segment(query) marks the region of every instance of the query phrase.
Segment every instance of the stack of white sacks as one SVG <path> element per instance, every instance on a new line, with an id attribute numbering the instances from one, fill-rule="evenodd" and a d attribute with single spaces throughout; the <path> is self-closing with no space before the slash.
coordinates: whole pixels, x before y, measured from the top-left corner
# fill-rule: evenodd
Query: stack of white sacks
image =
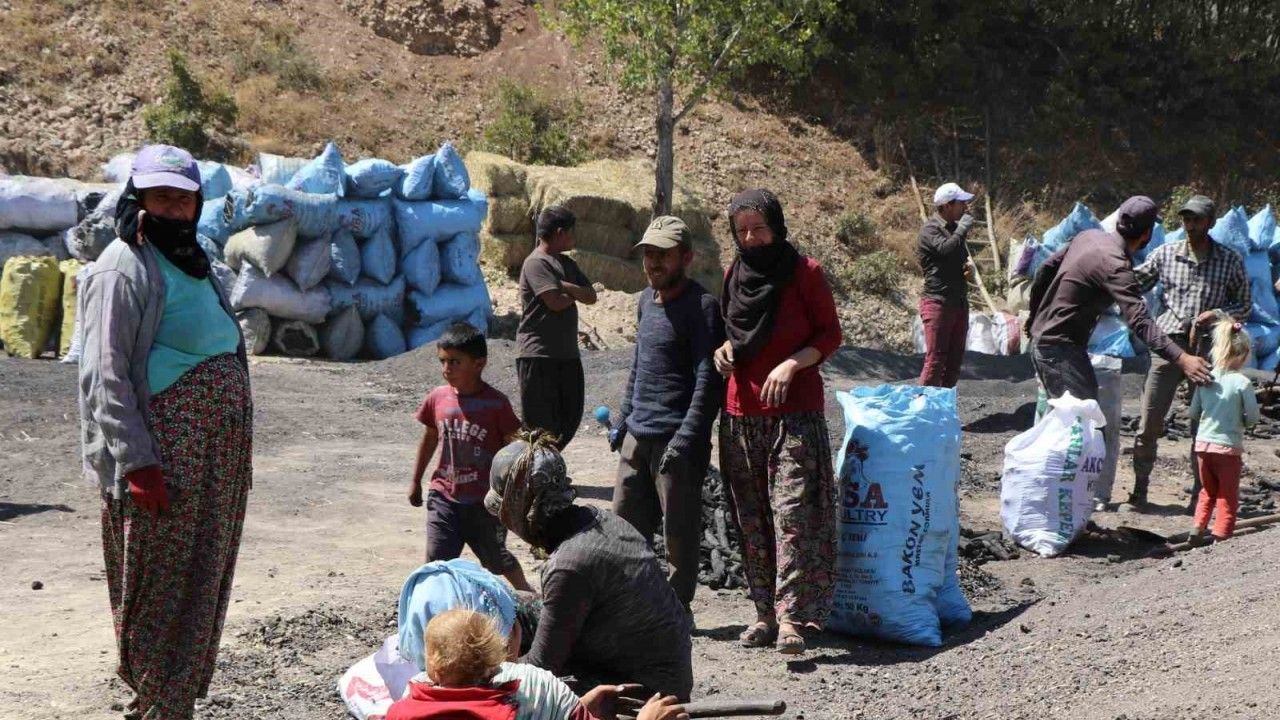
<path id="1" fill-rule="evenodd" d="M 471 188 L 465 167 L 451 144 L 402 166 L 380 159 L 365 159 L 346 166 L 337 147 L 331 142 L 317 158 L 307 161 L 264 154 L 259 157 L 258 177 L 249 183 L 233 182 L 225 168 L 209 168 L 200 223 L 201 244 L 219 261 L 214 267 L 238 316 L 251 352 L 260 354 L 269 348 L 291 356 L 322 356 L 342 361 L 358 357 L 383 359 L 436 340 L 450 323 L 463 319 L 486 331 L 492 305 L 478 264 L 478 232 L 487 212 L 487 197 Z M 220 174 L 227 174 L 227 182 L 216 182 Z"/>

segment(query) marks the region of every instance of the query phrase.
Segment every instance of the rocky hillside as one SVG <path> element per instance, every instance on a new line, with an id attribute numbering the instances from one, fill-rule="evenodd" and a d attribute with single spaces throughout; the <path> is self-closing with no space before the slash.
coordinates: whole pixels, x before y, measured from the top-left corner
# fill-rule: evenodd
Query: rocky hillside
<path id="1" fill-rule="evenodd" d="M 534 6 L 517 0 L 263 0 L 250 3 L 216 0 L 75 3 L 0 0 L 0 33 L 10 40 L 0 46 L 0 165 L 9 172 L 96 178 L 101 162 L 144 141 L 142 109 L 157 99 L 167 74 L 165 51 L 179 47 L 206 86 L 232 94 L 240 110 L 236 126 L 221 142 L 243 163 L 258 149 L 299 155 L 316 153 L 326 139 L 335 139 L 348 157 L 375 155 L 403 161 L 445 140 L 472 146 L 493 113 L 496 82 L 503 77 L 525 81 L 585 107 L 579 139 L 591 157 L 653 157 L 652 98 L 623 92 L 610 70 L 590 48 L 580 51 L 542 27 Z M 676 142 L 677 180 L 699 194 L 717 217 L 715 227 L 722 246 L 729 241 L 720 209 L 735 192 L 751 186 L 769 186 L 783 198 L 794 240 L 823 261 L 839 290 L 846 334 L 851 342 L 902 349 L 907 343 L 914 279 L 908 252 L 919 219 L 911 189 L 871 169 L 855 147 L 801 114 L 777 114 L 755 95 L 731 94 L 707 101 L 680 126 Z M 881 247 L 894 250 L 907 273 L 901 292 L 886 299 L 861 293 L 849 271 L 861 253 Z M 853 248 L 836 240 L 837 219 L 850 210 L 870 221 L 870 237 Z"/>

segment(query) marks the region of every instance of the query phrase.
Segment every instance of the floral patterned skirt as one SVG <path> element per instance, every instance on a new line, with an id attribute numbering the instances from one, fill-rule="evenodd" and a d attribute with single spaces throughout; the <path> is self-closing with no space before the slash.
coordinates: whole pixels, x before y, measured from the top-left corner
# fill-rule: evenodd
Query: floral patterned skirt
<path id="1" fill-rule="evenodd" d="M 775 616 L 781 622 L 824 625 L 833 602 L 836 549 L 836 496 L 832 453 L 825 419 L 821 412 L 801 412 L 777 416 L 734 416 L 722 412 L 720 423 L 721 469 L 730 489 L 729 498 L 742 535 L 744 568 L 750 595 L 760 616 Z"/>
<path id="2" fill-rule="evenodd" d="M 214 670 L 222 627 L 228 605 L 252 474 L 252 403 L 247 372 L 235 355 L 218 355 L 199 364 L 149 401 L 150 428 L 162 461 L 171 506 L 156 519 L 134 505 L 130 498 L 104 500 L 102 512 L 103 548 L 119 658 L 118 674 L 136 694 L 136 716 L 149 720 L 191 718 L 195 699 L 205 696 Z"/>

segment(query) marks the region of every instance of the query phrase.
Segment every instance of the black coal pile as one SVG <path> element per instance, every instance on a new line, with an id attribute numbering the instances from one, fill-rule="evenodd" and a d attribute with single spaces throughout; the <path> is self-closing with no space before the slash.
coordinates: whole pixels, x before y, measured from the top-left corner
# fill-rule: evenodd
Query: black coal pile
<path id="1" fill-rule="evenodd" d="M 1003 536 L 1003 532 L 979 530 L 962 527 L 960 531 L 960 538 L 958 542 L 958 553 L 960 558 L 969 560 L 972 565 L 977 566 L 993 561 L 1002 561 L 1016 559 L 1020 556 L 1020 550 L 1016 544 Z"/>
<path id="2" fill-rule="evenodd" d="M 1259 478 L 1255 478 L 1251 484 L 1247 485 L 1242 484 L 1239 493 L 1240 504 L 1238 513 L 1239 517 L 1246 517 L 1271 514 L 1276 513 L 1277 501 L 1280 496 L 1280 481 L 1276 481 Z"/>
<path id="3" fill-rule="evenodd" d="M 1248 436 L 1257 439 L 1273 439 L 1280 438 L 1280 389 L 1268 387 L 1255 382 L 1255 386 L 1260 412 L 1260 421 L 1247 432 Z M 1188 385 L 1184 384 L 1180 389 L 1178 399 L 1165 419 L 1163 439 L 1172 440 L 1192 439 L 1192 431 L 1189 414 L 1189 404 L 1190 398 L 1187 392 Z M 1138 431 L 1140 417 L 1131 415 L 1122 415 L 1121 426 L 1122 434 L 1133 435 Z"/>
<path id="4" fill-rule="evenodd" d="M 725 589 L 746 588 L 746 583 L 742 563 L 741 541 L 736 523 L 731 514 L 726 484 L 717 467 L 711 466 L 705 478 L 702 491 L 702 524 L 703 536 L 701 544 L 699 582 L 713 589 Z"/>

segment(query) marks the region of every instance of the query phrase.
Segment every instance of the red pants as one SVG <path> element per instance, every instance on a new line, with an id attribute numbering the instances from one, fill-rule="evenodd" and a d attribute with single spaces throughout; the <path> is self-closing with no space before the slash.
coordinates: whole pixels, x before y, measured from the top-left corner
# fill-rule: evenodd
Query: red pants
<path id="1" fill-rule="evenodd" d="M 1200 492 L 1194 515 L 1195 526 L 1201 530 L 1208 527 L 1211 514 L 1217 509 L 1212 534 L 1219 539 L 1229 538 L 1233 534 L 1239 505 L 1239 486 L 1242 464 L 1242 456 L 1201 452 L 1196 454 L 1202 488 Z"/>
<path id="2" fill-rule="evenodd" d="M 923 325 L 926 350 L 924 365 L 918 384 L 922 386 L 953 387 L 957 384 L 966 344 L 968 325 L 968 307 L 949 307 L 934 299 L 922 298 L 919 303 L 919 310 Z"/>

